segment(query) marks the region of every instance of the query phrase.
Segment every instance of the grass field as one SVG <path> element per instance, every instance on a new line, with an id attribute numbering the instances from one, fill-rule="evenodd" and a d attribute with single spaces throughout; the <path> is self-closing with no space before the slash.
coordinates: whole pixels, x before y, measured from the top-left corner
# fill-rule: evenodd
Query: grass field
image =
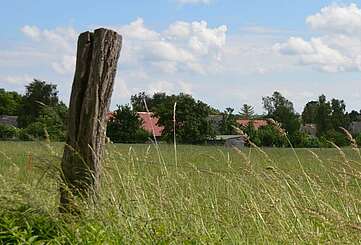
<path id="1" fill-rule="evenodd" d="M 57 143 L 49 145 L 42 143 L 0 142 L 0 243 L 8 243 L 95 244 L 177 244 L 306 243 L 356 243 L 361 241 L 361 158 L 357 150 L 349 148 L 341 151 L 337 149 L 295 149 L 244 149 L 240 152 L 231 149 L 202 146 L 177 146 L 177 162 L 172 145 L 160 145 L 159 150 L 153 145 L 108 145 L 104 164 L 102 180 L 102 190 L 96 203 L 77 203 L 82 211 L 82 216 L 66 216 L 58 213 L 58 170 L 63 144 Z"/>

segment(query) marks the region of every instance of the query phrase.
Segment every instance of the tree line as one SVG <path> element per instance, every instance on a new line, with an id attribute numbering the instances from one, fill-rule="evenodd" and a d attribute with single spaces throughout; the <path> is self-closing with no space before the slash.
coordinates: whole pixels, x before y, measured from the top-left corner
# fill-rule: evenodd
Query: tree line
<path id="1" fill-rule="evenodd" d="M 253 143 L 259 146 L 269 146 L 286 147 L 290 143 L 295 147 L 325 147 L 330 146 L 332 142 L 340 146 L 347 146 L 350 142 L 342 128 L 349 128 L 350 122 L 361 121 L 361 111 L 355 111 L 347 112 L 344 101 L 334 98 L 328 101 L 325 95 L 319 96 L 318 100 L 307 102 L 301 115 L 295 112 L 293 103 L 279 92 L 275 91 L 272 95 L 261 98 L 266 113 L 259 115 L 255 115 L 253 106 L 245 104 L 241 106 L 237 112 L 234 108 L 227 108 L 221 111 L 187 94 L 169 95 L 165 93 L 157 93 L 150 95 L 143 92 L 131 96 L 129 105 L 118 105 L 108 123 L 107 135 L 114 143 L 143 143 L 152 138 L 150 134 L 142 128 L 142 120 L 136 112 L 152 111 L 154 117 L 158 118 L 158 124 L 164 128 L 161 140 L 169 142 L 173 142 L 175 134 L 177 142 L 187 144 L 203 144 L 220 134 L 225 135 L 239 134 L 239 129 L 243 131 Z M 0 115 L 18 116 L 18 128 L 0 125 L 0 139 L 14 139 L 27 140 L 48 138 L 57 141 L 64 141 L 66 133 L 67 109 L 65 104 L 59 100 L 56 85 L 36 79 L 26 86 L 26 92 L 23 96 L 17 93 L 0 89 Z M 264 125 L 257 129 L 251 122 L 255 119 L 274 119 L 287 134 L 283 134 L 272 124 Z M 311 124 L 316 125 L 316 135 L 310 135 L 300 130 L 303 124 Z M 240 119 L 250 119 L 250 124 L 241 126 L 236 122 Z M 361 134 L 354 136 L 361 146 Z M 174 122 L 174 108 L 176 113 Z M 211 118 L 214 118 L 216 122 L 212 122 Z"/>

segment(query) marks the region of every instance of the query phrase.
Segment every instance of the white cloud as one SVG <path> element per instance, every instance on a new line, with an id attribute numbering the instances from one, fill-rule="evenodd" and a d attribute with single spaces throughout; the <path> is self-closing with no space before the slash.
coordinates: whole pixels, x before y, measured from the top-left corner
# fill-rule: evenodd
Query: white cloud
<path id="1" fill-rule="evenodd" d="M 52 67 L 57 73 L 62 75 L 69 74 L 73 74 L 75 70 L 76 58 L 75 56 L 68 55 L 64 55 L 62 58 L 62 60 L 58 62 L 54 62 L 52 63 Z"/>
<path id="2" fill-rule="evenodd" d="M 180 71 L 200 73 L 205 75 L 209 62 L 217 63 L 221 60 L 220 54 L 226 43 L 226 37 L 227 27 L 223 25 L 215 28 L 209 28 L 206 21 L 184 22 L 178 21 L 169 25 L 167 29 L 159 32 L 148 28 L 144 25 L 143 19 L 139 18 L 127 25 L 116 28 L 124 37 L 123 55 L 125 56 L 120 62 L 126 65 L 139 68 L 143 66 L 157 68 L 162 72 L 173 73 Z"/>
<path id="3" fill-rule="evenodd" d="M 39 28 L 37 26 L 33 26 L 25 25 L 25 26 L 21 28 L 21 31 L 26 35 L 35 40 L 39 40 L 41 32 L 40 34 L 40 32 Z"/>
<path id="4" fill-rule="evenodd" d="M 165 80 L 159 80 L 150 83 L 146 92 L 150 93 L 148 94 L 153 94 L 159 92 L 164 92 L 170 94 L 184 92 L 182 93 L 191 94 L 193 92 L 191 83 L 183 81 L 173 81 L 173 82 Z"/>
<path id="5" fill-rule="evenodd" d="M 355 35 L 355 33 L 361 34 L 361 11 L 356 4 L 353 3 L 349 5 L 341 5 L 335 4 L 322 8 L 319 13 L 311 16 L 307 17 L 306 22 L 312 29 L 317 30 L 323 31 L 331 33 L 343 33 Z"/>
<path id="6" fill-rule="evenodd" d="M 36 49 L 39 53 L 47 54 L 48 63 L 53 70 L 57 73 L 61 75 L 71 74 L 74 72 L 75 64 L 75 57 L 76 47 L 77 33 L 75 29 L 71 27 L 58 27 L 52 30 L 44 29 L 43 30 L 36 26 L 29 26 L 27 25 L 20 29 L 25 35 L 35 42 L 30 45 L 31 49 Z"/>
<path id="7" fill-rule="evenodd" d="M 351 4 L 347 6 L 341 6 L 333 3 L 333 5 L 322 8 L 320 12 L 314 15 L 307 17 L 306 21 L 312 29 L 325 32 L 325 35 L 311 38 L 307 41 L 300 37 L 290 37 L 286 42 L 274 44 L 274 50 L 283 55 L 293 56 L 297 58 L 300 65 L 310 66 L 315 69 L 327 72 L 361 71 L 361 9 L 355 4 Z"/>
<path id="8" fill-rule="evenodd" d="M 21 85 L 26 84 L 32 81 L 34 79 L 29 75 L 22 75 L 18 76 L 8 76 L 0 77 L 0 81 L 2 81 L 9 84 L 16 85 Z"/>

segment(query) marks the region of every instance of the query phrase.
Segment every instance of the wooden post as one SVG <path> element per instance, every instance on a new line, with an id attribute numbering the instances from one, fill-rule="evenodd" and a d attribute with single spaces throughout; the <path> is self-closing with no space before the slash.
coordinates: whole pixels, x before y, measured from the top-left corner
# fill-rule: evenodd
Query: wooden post
<path id="1" fill-rule="evenodd" d="M 66 185 L 60 188 L 61 195 L 60 200 L 61 210 L 67 211 L 71 208 L 73 196 L 78 196 L 89 197 L 92 193 L 96 193 L 99 187 L 99 181 L 101 162 L 106 133 L 106 115 L 109 109 L 118 60 L 122 44 L 122 37 L 113 31 L 101 28 L 94 31 L 94 33 L 88 32 L 81 33 L 78 39 L 76 67 L 70 100 L 69 111 L 68 132 L 61 165 L 63 175 L 63 179 Z"/>

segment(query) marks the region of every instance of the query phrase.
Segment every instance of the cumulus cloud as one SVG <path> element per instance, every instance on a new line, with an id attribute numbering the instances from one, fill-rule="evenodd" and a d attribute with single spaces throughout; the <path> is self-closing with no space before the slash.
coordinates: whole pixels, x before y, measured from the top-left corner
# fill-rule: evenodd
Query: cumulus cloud
<path id="1" fill-rule="evenodd" d="M 39 53 L 47 54 L 49 61 L 50 67 L 57 73 L 61 75 L 72 74 L 74 71 L 75 63 L 75 59 L 77 32 L 74 28 L 70 27 L 59 27 L 51 30 L 47 29 L 40 29 L 39 27 L 26 25 L 20 29 L 24 35 L 30 38 L 34 42 L 31 46 L 32 49 L 37 49 Z"/>
<path id="2" fill-rule="evenodd" d="M 139 18 L 127 25 L 123 26 L 117 28 L 118 32 L 125 36 L 124 49 L 123 47 L 125 58 L 120 61 L 128 65 L 132 65 L 137 67 L 144 66 L 157 68 L 161 71 L 166 71 L 171 74 L 180 71 L 193 72 L 203 74 L 207 73 L 207 67 L 210 62 L 216 63 L 220 61 L 221 50 L 225 46 L 227 27 L 223 25 L 211 29 L 205 21 L 185 22 L 180 21 L 170 24 L 166 30 L 160 31 L 151 30 L 145 26 L 143 19 Z"/>
<path id="3" fill-rule="evenodd" d="M 22 75 L 18 76 L 8 76 L 0 77 L 0 81 L 2 81 L 9 84 L 16 85 L 22 85 L 30 82 L 34 79 L 31 76 L 27 75 Z"/>
<path id="4" fill-rule="evenodd" d="M 286 42 L 280 43 L 276 43 L 273 48 L 277 52 L 283 55 L 293 56 L 297 58 L 300 65 L 310 66 L 321 71 L 330 72 L 361 71 L 361 10 L 356 4 L 342 5 L 334 4 L 321 9 L 320 12 L 306 18 L 306 23 L 314 30 L 325 32 L 324 36 L 313 37 L 308 40 L 298 37 L 290 37 Z"/>
<path id="5" fill-rule="evenodd" d="M 182 92 L 188 94 L 192 94 L 192 84 L 184 81 L 171 81 L 163 80 L 159 80 L 150 83 L 147 90 L 148 93 L 153 94 L 159 92 L 164 92 L 169 94 L 178 93 Z"/>
<path id="6" fill-rule="evenodd" d="M 361 34 L 361 9 L 359 9 L 357 5 L 353 3 L 349 5 L 341 5 L 335 4 L 322 8 L 319 13 L 317 13 L 314 15 L 307 17 L 306 22 L 312 29 L 332 33 L 342 33 L 355 35 L 355 33 Z"/>

